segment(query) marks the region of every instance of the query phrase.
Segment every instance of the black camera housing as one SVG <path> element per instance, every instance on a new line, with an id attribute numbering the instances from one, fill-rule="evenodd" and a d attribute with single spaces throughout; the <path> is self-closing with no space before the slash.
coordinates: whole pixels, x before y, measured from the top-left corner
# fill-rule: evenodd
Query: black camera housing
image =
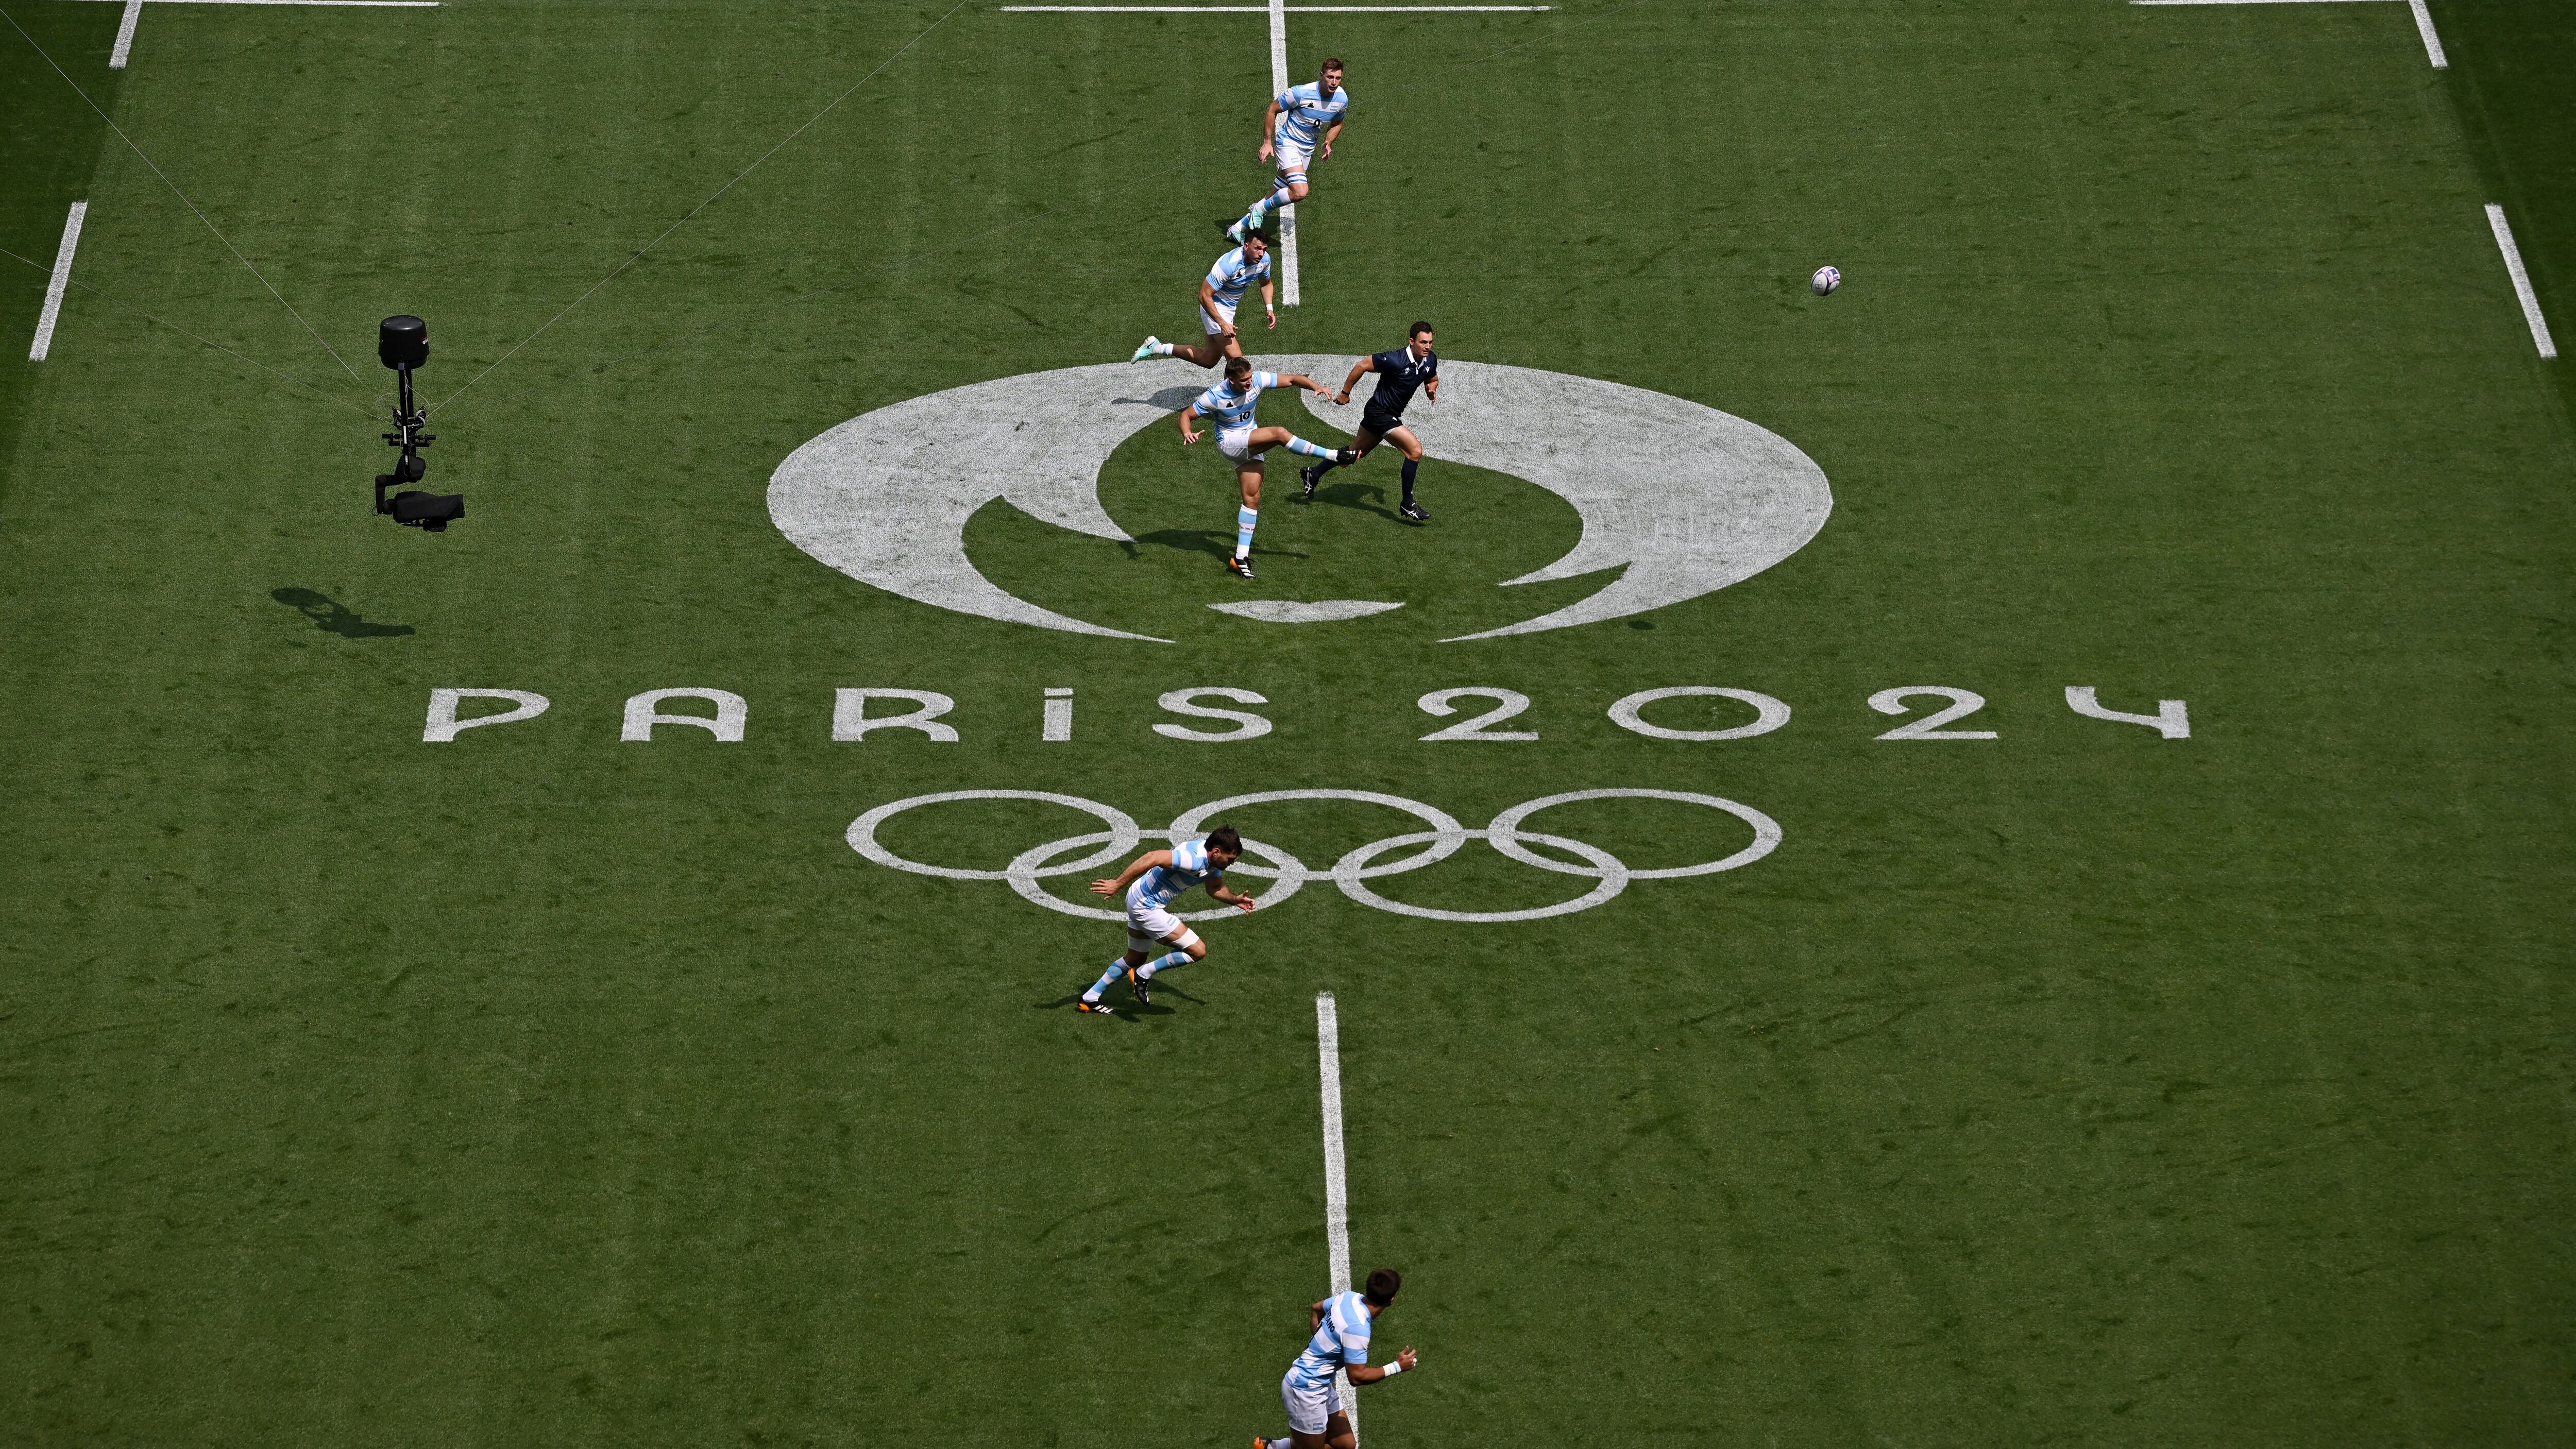
<path id="1" fill-rule="evenodd" d="M 440 533 L 465 514 L 463 495 L 441 495 L 414 490 L 387 497 L 388 487 L 417 483 L 425 477 L 426 461 L 418 451 L 435 441 L 435 436 L 420 431 L 426 424 L 425 413 L 414 405 L 412 371 L 426 363 L 429 355 L 428 331 L 424 320 L 406 313 L 381 320 L 378 351 L 381 363 L 398 374 L 398 399 L 393 411 L 394 430 L 383 435 L 387 443 L 402 450 L 392 473 L 376 475 L 376 512 L 393 517 L 398 524 Z"/>

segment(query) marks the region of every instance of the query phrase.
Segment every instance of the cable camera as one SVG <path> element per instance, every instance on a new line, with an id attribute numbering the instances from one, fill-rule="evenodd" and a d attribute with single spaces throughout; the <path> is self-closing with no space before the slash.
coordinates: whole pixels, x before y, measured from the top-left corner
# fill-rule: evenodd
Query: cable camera
<path id="1" fill-rule="evenodd" d="M 448 524 L 465 516 L 463 495 L 442 495 L 416 490 L 397 492 L 388 500 L 387 488 L 418 483 L 425 477 L 426 462 L 419 451 L 435 441 L 435 436 L 421 431 L 426 423 L 425 413 L 414 405 L 412 371 L 427 363 L 429 350 L 426 322 L 408 314 L 389 317 L 380 322 L 379 357 L 384 366 L 397 372 L 400 392 L 392 414 L 396 430 L 382 435 L 388 445 L 401 449 L 393 472 L 375 475 L 376 512 L 393 517 L 398 524 L 443 533 Z"/>

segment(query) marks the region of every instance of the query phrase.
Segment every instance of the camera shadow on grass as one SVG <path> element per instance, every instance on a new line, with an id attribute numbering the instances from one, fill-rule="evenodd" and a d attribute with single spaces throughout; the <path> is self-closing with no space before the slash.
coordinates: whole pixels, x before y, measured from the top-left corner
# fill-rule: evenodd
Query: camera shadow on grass
<path id="1" fill-rule="evenodd" d="M 370 622 L 330 597 L 313 590 L 289 587 L 274 590 L 270 596 L 277 602 L 299 611 L 324 632 L 350 639 L 400 637 L 415 635 L 413 626 Z"/>

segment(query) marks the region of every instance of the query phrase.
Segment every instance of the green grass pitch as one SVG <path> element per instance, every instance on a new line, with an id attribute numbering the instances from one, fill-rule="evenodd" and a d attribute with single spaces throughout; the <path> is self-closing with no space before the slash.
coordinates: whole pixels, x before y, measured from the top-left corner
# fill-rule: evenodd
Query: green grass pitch
<path id="1" fill-rule="evenodd" d="M 1276 1386 L 1327 1278 L 1314 997 L 1339 1002 L 1354 1258 L 1408 1274 L 1381 1341 L 1421 1348 L 1423 1372 L 1360 1394 L 1367 1444 L 2542 1444 L 2576 1424 L 2575 385 L 2536 351 L 2481 207 L 2502 204 L 2561 343 L 2576 329 L 2576 27 L 2555 0 L 2430 0 L 2451 65 L 2433 70 L 2403 6 L 1575 0 L 1545 14 L 1289 14 L 1292 77 L 1341 54 L 1356 107 L 1299 225 L 1304 298 L 1255 349 L 1357 356 L 1432 318 L 1444 357 L 1597 377 L 1725 410 L 1794 442 L 1831 479 L 1831 520 L 1783 563 L 1694 601 L 1573 630 L 1441 643 L 1582 599 L 1610 577 L 1497 589 L 1575 546 L 1576 510 L 1510 470 L 1425 464 L 1426 529 L 1394 523 L 1392 452 L 1336 475 L 1310 508 L 1275 461 L 1249 587 L 1217 570 L 1232 484 L 1156 414 L 1100 473 L 1127 547 L 989 505 L 966 528 L 976 568 L 1029 601 L 1173 644 L 1060 633 L 933 609 L 836 574 L 783 539 L 765 507 L 771 471 L 827 428 L 952 386 L 1122 359 L 1145 332 L 1184 336 L 1219 217 L 1262 186 L 1251 135 L 1270 69 L 1261 15 L 1012 14 L 982 0 L 456 0 L 433 9 L 148 3 L 116 69 L 117 3 L 0 2 L 0 947 L 0 1443 L 36 1445 L 1212 1445 L 1283 1430 Z M 1780 823 L 1768 858 L 1536 921 L 1473 925 L 1379 911 L 1319 881 L 1276 909 L 1220 923 L 1150 1011 L 1087 1019 L 1064 1007 L 1121 941 L 993 883 L 886 870 L 843 841 L 860 812 L 921 793 L 1002 788 L 1085 796 L 1153 825 L 1228 794 L 1318 787 L 1406 796 L 1466 823 L 1557 792 L 1639 787 L 1725 796 Z M 430 319 L 431 485 L 470 499 L 443 538 L 369 516 L 387 388 L 372 329 L 397 310 Z M 1725 855 L 1751 831 L 1696 806 L 1605 799 L 1532 820 L 1644 870 Z M 1071 809 L 975 802 L 898 816 L 883 839 L 916 860 L 980 868 L 1091 825 Z M 1645 738 L 1608 718 L 1622 696 L 1677 685 L 1759 690 L 1792 706 L 1785 728 L 1719 743 Z M 1589 888 L 1476 845 L 1374 887 L 1449 912 L 1521 911 Z M 1381 806 L 1300 801 L 1234 817 L 1315 866 L 1416 824 Z M 741 695 L 746 737 L 619 738 L 628 696 L 683 685 Z M 835 689 L 941 692 L 958 737 L 831 738 Z M 1984 741 L 1888 742 L 1872 693 L 1929 684 L 1976 692 Z M 1519 741 L 1426 742 L 1425 691 L 1474 685 L 1528 696 Z M 1199 686 L 1261 694 L 1259 739 L 1173 741 L 1158 696 Z M 423 743 L 432 689 L 536 691 L 544 716 Z M 1208 611 L 1227 597 L 1404 601 L 1371 619 L 1292 627 Z M 25 362 L 69 203 L 90 205 L 49 358 Z M 2187 700 L 2190 738 L 2074 714 L 2068 685 L 2130 712 Z M 1042 740 L 1043 689 L 1074 690 L 1073 739 Z M 1680 700 L 1649 717 L 1704 729 L 1745 717 Z"/>

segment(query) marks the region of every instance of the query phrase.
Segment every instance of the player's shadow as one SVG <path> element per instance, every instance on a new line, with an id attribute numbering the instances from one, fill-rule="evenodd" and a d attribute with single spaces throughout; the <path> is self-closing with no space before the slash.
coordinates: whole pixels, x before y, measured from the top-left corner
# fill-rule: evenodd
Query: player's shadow
<path id="1" fill-rule="evenodd" d="M 1320 487 L 1314 500 L 1373 513 L 1391 521 L 1403 522 L 1398 513 L 1385 505 L 1386 491 L 1382 486 L 1354 481 Z"/>
<path id="2" fill-rule="evenodd" d="M 339 637 L 353 639 L 412 636 L 416 631 L 412 626 L 376 623 L 368 621 L 338 602 L 316 591 L 292 587 L 273 590 L 271 596 L 275 601 L 300 611 L 321 630 Z"/>
<path id="3" fill-rule="evenodd" d="M 1131 544 L 1123 545 L 1131 558 L 1136 556 L 1136 545 L 1148 544 L 1181 552 L 1198 553 L 1220 558 L 1231 557 L 1237 537 L 1236 531 L 1168 529 L 1140 535 Z M 1261 551 L 1267 557 L 1303 559 L 1308 556 L 1302 552 L 1265 547 Z"/>
<path id="4" fill-rule="evenodd" d="M 1112 400 L 1112 405 L 1136 405 L 1149 406 L 1168 412 L 1176 412 L 1192 403 L 1205 390 L 1205 386 L 1176 386 L 1160 389 L 1147 398 L 1120 397 Z M 1221 375 L 1212 370 L 1211 378 Z"/>
<path id="5" fill-rule="evenodd" d="M 1106 1015 L 1132 1024 L 1147 1016 L 1169 1016 L 1175 1014 L 1170 1007 L 1159 1005 L 1139 1006 L 1129 1000 L 1124 1004 L 1112 1005 Z M 1053 1000 L 1034 1003 L 1033 1009 L 1051 1011 L 1069 1009 L 1082 1000 L 1078 992 Z M 1154 989 L 1159 993 L 1166 992 L 1197 1004 L 1205 1004 L 1196 998 L 1158 984 Z"/>

